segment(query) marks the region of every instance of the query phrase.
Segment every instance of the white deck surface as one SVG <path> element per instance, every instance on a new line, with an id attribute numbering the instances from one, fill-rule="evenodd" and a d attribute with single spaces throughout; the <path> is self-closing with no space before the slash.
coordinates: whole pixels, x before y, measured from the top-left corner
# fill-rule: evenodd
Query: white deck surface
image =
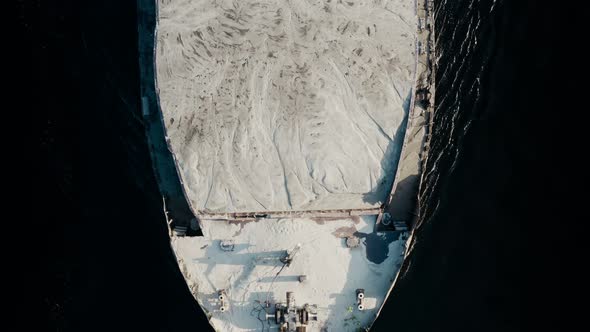
<path id="1" fill-rule="evenodd" d="M 366 242 L 363 238 L 359 247 L 347 248 L 343 237 L 356 231 L 367 234 L 372 233 L 376 217 L 371 216 L 352 219 L 315 221 L 308 219 L 263 220 L 241 224 L 225 221 L 203 220 L 204 237 L 172 238 L 172 245 L 186 279 L 200 305 L 211 315 L 211 323 L 217 331 L 262 331 L 263 325 L 257 318 L 258 313 L 264 322 L 264 331 L 277 331 L 276 326 L 267 324 L 263 311 L 256 311 L 265 300 L 284 302 L 287 291 L 293 291 L 297 305 L 314 304 L 318 306 L 318 321 L 308 326 L 308 331 L 354 331 L 371 324 L 402 262 L 405 242 L 404 236 L 384 242 L 379 250 L 388 251 L 388 257 L 379 264 L 367 260 Z M 293 249 L 299 242 L 302 246 L 290 266 L 284 268 L 273 283 L 273 279 L 283 264 L 278 259 L 284 251 Z M 223 313 L 218 311 L 217 292 L 221 289 L 225 289 L 229 298 L 229 310 Z M 356 307 L 356 292 L 358 288 L 365 288 L 365 311 L 359 311 Z M 232 239 L 236 245 L 233 252 L 221 251 L 219 241 Z M 307 275 L 307 280 L 301 283 L 296 279 L 300 275 Z"/>
<path id="2" fill-rule="evenodd" d="M 404 138 L 397 134 L 415 79 L 416 17 L 414 0 L 200 0 L 159 0 L 156 58 L 157 85 L 161 107 L 172 151 L 176 158 L 188 198 L 195 209 L 222 212 L 364 208 L 379 206 L 385 201 L 391 187 L 397 161 L 395 150 Z"/>

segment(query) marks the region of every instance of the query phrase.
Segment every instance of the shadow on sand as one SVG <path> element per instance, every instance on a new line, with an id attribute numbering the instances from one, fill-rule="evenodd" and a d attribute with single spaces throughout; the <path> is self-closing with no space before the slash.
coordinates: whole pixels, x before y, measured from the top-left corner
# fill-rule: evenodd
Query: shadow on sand
<path id="1" fill-rule="evenodd" d="M 400 160 L 407 127 L 412 95 L 412 90 L 407 95 L 403 105 L 404 117 L 393 138 L 390 142 L 381 162 L 382 171 L 389 176 L 385 176 L 375 190 L 364 195 L 363 201 L 372 204 L 384 204 L 387 200 L 394 183 Z M 331 294 L 336 301 L 330 308 L 331 314 L 327 317 L 325 326 L 321 327 L 321 331 L 331 332 L 336 330 L 330 327 L 330 322 L 336 319 L 340 319 L 345 311 L 345 325 L 347 330 L 354 331 L 362 331 L 364 327 L 359 318 L 360 317 L 370 325 L 375 317 L 377 309 L 361 311 L 357 311 L 355 294 Z M 402 232 L 386 232 L 378 233 L 374 230 L 370 233 L 355 232 L 355 236 L 363 239 L 366 250 L 354 252 L 348 267 L 349 272 L 358 268 L 354 262 L 359 259 L 366 259 L 376 264 L 381 264 L 390 256 L 389 244 L 399 239 Z M 362 274 L 372 273 L 370 271 L 356 272 L 354 278 L 350 275 L 344 289 L 354 289 L 364 287 Z M 391 266 L 392 275 L 400 266 Z M 403 179 L 397 186 L 401 186 L 408 179 Z M 358 257 L 363 254 L 366 257 Z M 366 315 L 373 315 L 367 318 Z"/>
<path id="2" fill-rule="evenodd" d="M 403 119 L 395 134 L 393 139 L 389 143 L 381 163 L 383 174 L 387 174 L 389 176 L 383 176 L 378 186 L 371 192 L 364 194 L 363 201 L 372 204 L 385 203 L 393 185 L 400 159 L 406 130 L 408 122 L 409 110 L 411 102 L 412 91 L 410 91 L 405 100 L 402 108 L 404 113 Z"/>

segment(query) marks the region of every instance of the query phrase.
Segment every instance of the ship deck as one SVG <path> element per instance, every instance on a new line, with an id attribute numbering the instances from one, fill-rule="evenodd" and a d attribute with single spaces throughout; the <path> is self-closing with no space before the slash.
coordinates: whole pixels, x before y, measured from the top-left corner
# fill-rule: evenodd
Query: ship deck
<path id="1" fill-rule="evenodd" d="M 403 259 L 406 232 L 391 232 L 376 234 L 374 230 L 376 216 L 361 216 L 344 219 L 335 218 L 295 219 L 261 219 L 257 221 L 245 222 L 226 220 L 203 220 L 204 236 L 172 238 L 172 245 L 193 295 L 210 318 L 212 326 L 218 331 L 258 331 L 277 330 L 277 326 L 272 319 L 267 322 L 266 313 L 274 313 L 274 302 L 285 302 L 286 292 L 293 292 L 297 305 L 317 305 L 318 320 L 309 324 L 308 331 L 357 331 L 372 324 Z M 300 244 L 300 248 L 289 266 L 284 266 L 280 259 Z M 228 298 L 225 311 L 221 312 L 217 293 L 224 289 Z M 357 308 L 356 289 L 364 289 L 365 294 L 363 311 Z M 346 245 L 346 237 L 355 237 L 360 240 L 358 246 L 350 248 Z M 225 251 L 221 246 L 221 242 L 233 245 L 233 251 Z M 300 283 L 299 276 L 305 276 L 305 280 Z M 265 308 L 265 303 L 271 304 L 270 308 Z"/>
<path id="2" fill-rule="evenodd" d="M 387 36 L 395 35 L 410 46 L 400 47 L 400 41 L 389 46 L 404 59 L 394 67 L 361 67 L 373 61 L 370 56 L 362 60 L 355 45 L 343 45 L 341 51 L 354 51 L 360 58 L 350 59 L 359 68 L 344 72 L 344 62 L 324 67 L 334 71 L 330 77 L 318 76 L 322 68 L 296 68 L 305 72 L 291 72 L 294 84 L 267 74 L 273 71 L 272 66 L 290 66 L 285 57 L 273 61 L 276 53 L 264 51 L 260 63 L 272 62 L 269 71 L 260 78 L 291 91 L 272 92 L 264 85 L 262 92 L 238 91 L 240 85 L 222 83 L 221 76 L 229 74 L 249 79 L 249 86 L 255 86 L 261 65 L 249 74 L 239 69 L 248 67 L 248 61 L 232 63 L 230 57 L 218 53 L 242 38 L 237 35 L 226 41 L 207 28 L 208 38 L 221 40 L 213 52 L 224 61 L 224 74 L 214 80 L 194 78 L 204 75 L 193 69 L 212 59 L 200 58 L 206 52 L 202 37 L 209 20 L 215 18 L 214 11 L 206 11 L 202 20 L 190 21 L 190 11 L 178 11 L 191 4 L 180 0 L 165 3 L 165 11 L 157 0 L 157 47 L 153 44 L 156 91 L 161 106 L 161 124 L 186 200 L 199 220 L 203 237 L 171 237 L 172 247 L 191 291 L 217 331 L 275 331 L 278 326 L 265 319 L 265 313 L 273 313 L 272 305 L 285 301 L 285 292 L 293 292 L 297 305 L 317 304 L 318 322 L 312 322 L 307 331 L 357 331 L 371 326 L 391 289 L 404 256 L 407 233 L 381 224 L 384 211 L 395 221 L 410 222 L 415 215 L 415 195 L 419 182 L 432 106 L 422 104 L 417 91 L 432 81 L 430 48 L 424 47 L 432 36 L 429 27 L 414 28 L 425 24 L 424 10 L 414 8 L 414 1 L 394 0 L 379 14 L 396 16 Z M 244 124 L 277 119 L 276 115 L 257 114 L 255 119 L 244 117 L 246 108 L 233 106 L 223 109 L 198 110 L 197 115 L 216 112 L 207 118 L 193 120 L 193 105 L 213 105 L 226 97 L 236 102 L 240 94 L 264 99 L 283 94 L 287 99 L 279 101 L 291 110 L 275 127 L 252 125 L 244 131 Z M 355 103 L 375 90 L 362 90 L 354 76 L 364 72 L 386 74 L 375 89 L 383 89 L 382 107 L 373 114 L 358 114 L 359 108 L 342 106 L 340 114 L 323 113 L 325 109 L 306 98 L 320 91 L 332 92 L 326 99 Z M 358 12 L 338 2 L 337 11 L 350 19 L 360 34 L 354 35 L 346 22 L 334 26 L 343 35 L 331 37 L 364 43 L 376 34 L 378 23 L 361 36 L 358 22 L 366 23 L 377 11 Z M 217 91 L 207 91 L 208 96 L 190 96 L 195 86 L 209 86 L 225 91 L 228 86 L 236 88 L 232 96 L 212 97 Z M 354 134 L 369 140 L 343 140 L 338 125 L 366 125 Z M 295 149 L 333 141 L 333 151 L 327 147 L 307 156 L 298 154 Z M 329 126 L 307 133 L 312 137 L 321 133 L 329 133 L 320 140 L 302 141 L 298 134 L 320 123 Z M 270 147 L 263 155 L 276 158 L 263 160 L 270 168 L 261 168 L 252 157 L 256 149 L 266 145 Z M 319 79 L 331 81 L 333 88 L 314 92 L 305 88 Z M 289 267 L 280 261 L 299 244 L 300 248 Z M 305 122 L 318 120 L 313 113 L 298 113 L 306 103 L 323 118 L 315 124 Z M 358 311 L 356 292 L 360 288 L 365 290 L 364 309 Z M 343 53 L 323 55 L 325 62 L 347 60 Z M 360 163 L 341 162 L 340 155 L 360 157 Z M 218 293 L 221 289 L 228 296 L 222 313 Z M 351 248 L 345 243 L 347 238 L 359 239 L 359 246 Z M 230 183 L 225 180 L 246 178 L 256 174 L 245 183 Z M 297 48 L 292 53 L 301 55 L 303 60 L 312 61 L 313 51 L 306 59 Z M 340 179 L 325 177 L 339 170 Z M 256 49 L 248 49 L 253 59 L 259 56 Z M 185 51 L 200 53 L 185 58 Z M 350 89 L 355 98 L 341 91 Z M 333 159 L 326 162 L 322 158 L 329 154 Z M 304 34 L 301 40 L 313 44 Z M 384 111 L 396 113 L 391 119 Z M 232 251 L 222 244 L 232 243 Z M 299 133 L 290 129 L 296 123 Z M 213 131 L 196 132 L 206 127 Z M 273 142 L 265 140 L 268 132 Z M 219 27 L 234 29 L 223 23 Z M 219 141 L 206 141 L 215 136 Z M 306 166 L 315 166 L 302 173 Z M 419 16 L 422 23 L 414 24 Z"/>

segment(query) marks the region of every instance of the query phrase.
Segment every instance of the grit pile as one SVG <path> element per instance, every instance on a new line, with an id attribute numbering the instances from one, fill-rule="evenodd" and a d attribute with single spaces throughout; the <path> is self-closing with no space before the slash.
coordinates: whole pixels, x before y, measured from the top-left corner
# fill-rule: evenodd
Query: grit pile
<path id="1" fill-rule="evenodd" d="M 398 157 L 396 149 L 403 139 L 400 129 L 415 79 L 416 15 L 413 1 L 295 0 L 217 0 L 159 0 L 156 67 L 160 104 L 171 150 L 176 159 L 186 193 L 194 208 L 200 211 L 231 212 L 281 210 L 307 210 L 375 207 L 385 201 L 392 184 Z"/>

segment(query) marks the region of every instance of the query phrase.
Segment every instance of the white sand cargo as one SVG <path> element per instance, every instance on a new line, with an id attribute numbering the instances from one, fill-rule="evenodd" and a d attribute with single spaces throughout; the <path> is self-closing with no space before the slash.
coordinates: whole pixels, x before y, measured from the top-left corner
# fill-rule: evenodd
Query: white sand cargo
<path id="1" fill-rule="evenodd" d="M 358 208 L 378 206 L 384 202 L 391 187 L 397 159 L 395 148 L 404 138 L 397 135 L 404 116 L 404 104 L 408 108 L 415 77 L 415 57 L 417 22 L 413 0 L 381 1 L 340 1 L 268 0 L 200 1 L 160 1 L 156 51 L 157 76 L 161 108 L 173 152 L 176 156 L 189 199 L 195 209 L 216 212 Z"/>

